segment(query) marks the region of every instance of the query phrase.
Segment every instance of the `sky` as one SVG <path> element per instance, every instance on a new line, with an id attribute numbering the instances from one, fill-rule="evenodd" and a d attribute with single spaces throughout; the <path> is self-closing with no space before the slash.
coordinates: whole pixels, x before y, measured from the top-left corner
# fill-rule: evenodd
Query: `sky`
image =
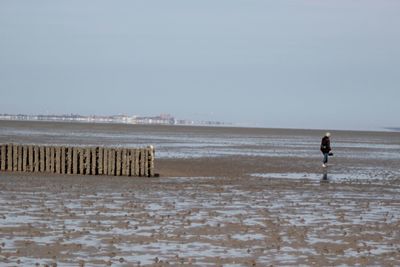
<path id="1" fill-rule="evenodd" d="M 114 114 L 149 115 L 168 113 L 180 119 L 211 120 L 267 127 L 289 128 L 373 130 L 400 125 L 400 0 L 203 0 L 199 1 L 177 0 L 120 0 L 116 1 L 94 0 L 79 1 L 75 0 L 1 0 L 0 5 L 0 113 L 53 114 L 79 113 L 85 115 L 110 115 Z"/>

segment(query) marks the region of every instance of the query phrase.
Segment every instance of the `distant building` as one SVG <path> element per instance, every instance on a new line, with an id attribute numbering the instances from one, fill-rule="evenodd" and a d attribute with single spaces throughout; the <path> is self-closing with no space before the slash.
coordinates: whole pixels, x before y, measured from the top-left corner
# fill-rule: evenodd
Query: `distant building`
<path id="1" fill-rule="evenodd" d="M 86 116 L 75 114 L 53 115 L 55 114 L 47 115 L 33 115 L 19 114 L 15 115 L 9 114 L 0 114 L 0 120 L 39 121 L 55 121 L 78 122 L 105 123 L 139 124 L 171 125 L 225 125 L 225 123 L 219 122 L 207 121 L 203 121 L 197 122 L 190 120 L 179 120 L 175 119 L 172 115 L 168 114 L 161 114 L 157 116 L 131 116 L 123 114 L 107 116 L 98 116 L 94 115 Z"/>

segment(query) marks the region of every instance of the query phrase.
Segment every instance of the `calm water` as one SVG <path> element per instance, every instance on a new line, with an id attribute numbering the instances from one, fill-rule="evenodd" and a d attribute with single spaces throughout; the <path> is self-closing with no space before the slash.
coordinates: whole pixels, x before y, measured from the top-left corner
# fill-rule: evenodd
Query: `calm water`
<path id="1" fill-rule="evenodd" d="M 323 131 L 309 130 L 252 129 L 193 127 L 159 126 L 99 125 L 92 124 L 9 122 L 0 121 L 0 142 L 5 143 L 9 142 L 41 144 L 84 145 L 105 145 L 131 147 L 154 145 L 157 150 L 157 158 L 210 157 L 241 155 L 250 155 L 268 157 L 320 157 L 319 146 Z M 332 143 L 335 153 L 343 158 L 400 160 L 400 133 L 342 132 L 333 132 Z"/>
<path id="2" fill-rule="evenodd" d="M 170 158 L 191 158 L 237 156 L 250 156 L 264 158 L 273 157 L 288 158 L 288 163 L 293 159 L 305 159 L 315 162 L 315 166 L 320 164 L 321 154 L 319 150 L 320 140 L 325 131 L 309 130 L 297 130 L 233 128 L 193 127 L 161 126 L 147 126 L 100 124 L 10 122 L 0 121 L 0 143 L 6 143 L 10 142 L 37 144 L 78 145 L 89 145 L 133 147 L 154 145 L 156 149 L 156 155 L 157 159 Z M 330 168 L 327 178 L 337 180 L 374 180 L 391 179 L 399 177 L 400 155 L 400 132 L 360 132 L 332 131 L 332 144 L 337 165 Z M 323 174 L 320 169 L 291 173 L 248 173 L 254 176 L 287 179 L 320 179 Z"/>

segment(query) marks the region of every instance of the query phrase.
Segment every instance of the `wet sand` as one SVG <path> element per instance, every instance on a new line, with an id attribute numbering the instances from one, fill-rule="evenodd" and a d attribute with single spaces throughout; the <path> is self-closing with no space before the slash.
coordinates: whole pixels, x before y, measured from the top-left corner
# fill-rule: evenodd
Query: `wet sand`
<path id="1" fill-rule="evenodd" d="M 243 136 L 243 140 L 254 138 L 267 139 L 261 150 L 269 150 L 265 143 L 274 136 L 284 136 L 288 141 L 300 135 L 319 142 L 319 131 L 197 128 L 187 127 L 136 127 L 101 125 L 62 124 L 60 129 L 51 123 L 24 123 L 0 122 L 0 142 L 51 143 L 96 143 L 137 145 L 146 142 L 142 139 L 135 143 L 123 136 L 123 132 L 136 131 L 138 135 L 157 132 L 158 142 L 174 142 L 162 138 L 175 132 L 196 136 L 198 143 L 160 147 L 161 157 L 156 160 L 156 168 L 161 178 L 132 178 L 124 177 L 33 175 L 25 173 L 0 172 L 0 266 L 56 265 L 61 266 L 251 266 L 296 266 L 300 265 L 323 266 L 341 265 L 354 266 L 397 266 L 400 261 L 400 188 L 399 161 L 394 154 L 398 151 L 399 133 L 372 133 L 340 132 L 333 136 L 337 139 L 362 140 L 354 147 L 342 144 L 326 172 L 320 166 L 320 155 L 301 152 L 291 156 L 284 153 L 267 155 L 236 153 L 256 149 L 252 143 L 242 142 L 222 146 L 198 145 L 206 140 L 221 136 L 218 142 L 232 136 Z M 186 151 L 193 153 L 213 152 L 227 155 L 204 157 L 176 156 Z M 110 133 L 106 137 L 94 140 L 88 135 L 73 135 L 85 131 L 93 133 Z M 47 135 L 26 133 L 47 127 Z M 289 150 L 302 151 L 303 143 L 296 143 Z M 286 152 L 284 146 L 273 150 Z M 239 147 L 231 153 L 234 145 Z M 64 133 L 71 139 L 66 140 Z"/>

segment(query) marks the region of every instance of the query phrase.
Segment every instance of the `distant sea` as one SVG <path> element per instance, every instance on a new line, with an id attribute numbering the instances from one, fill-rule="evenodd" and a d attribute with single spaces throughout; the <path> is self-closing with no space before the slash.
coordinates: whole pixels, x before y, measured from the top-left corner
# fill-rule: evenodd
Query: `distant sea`
<path id="1" fill-rule="evenodd" d="M 394 131 L 400 131 L 400 126 L 399 128 L 393 127 L 395 128 L 391 127 L 393 128 L 386 128 L 387 130 Z"/>

